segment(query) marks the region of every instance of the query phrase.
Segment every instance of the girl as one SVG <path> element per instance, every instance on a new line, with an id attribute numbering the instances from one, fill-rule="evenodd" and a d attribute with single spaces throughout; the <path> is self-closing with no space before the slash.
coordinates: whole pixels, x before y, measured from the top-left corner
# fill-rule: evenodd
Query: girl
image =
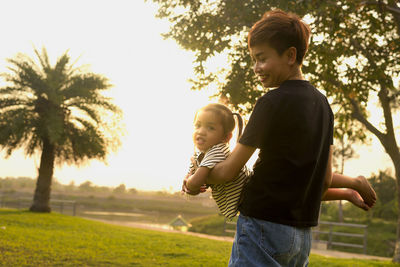
<path id="1" fill-rule="evenodd" d="M 229 156 L 230 152 L 228 142 L 232 137 L 232 133 L 235 127 L 235 121 L 234 117 L 236 116 L 238 124 L 238 139 L 240 138 L 243 126 L 242 119 L 239 114 L 231 112 L 229 108 L 221 104 L 212 103 L 202 108 L 195 114 L 194 125 L 193 141 L 197 151 L 192 159 L 189 173 L 183 181 L 182 191 L 188 194 L 195 195 L 206 190 L 206 184 L 208 175 L 212 168 L 218 163 L 223 161 Z M 353 178 L 342 175 L 335 175 L 330 187 L 322 200 L 346 200 L 367 211 L 375 203 L 376 197 L 375 193 L 364 176 Z M 251 172 L 244 166 L 233 180 L 220 184 L 211 184 L 212 196 L 216 202 L 219 209 L 222 214 L 229 219 L 234 217 L 238 212 L 238 207 L 243 186 L 245 185 L 250 176 Z M 345 189 L 336 189 L 332 187 L 349 187 Z"/>
<path id="2" fill-rule="evenodd" d="M 187 183 L 188 188 L 194 189 L 195 187 L 202 191 L 205 191 L 204 183 L 209 171 L 218 163 L 226 159 L 229 155 L 230 151 L 228 143 L 232 136 L 232 132 L 235 127 L 235 121 L 234 117 L 236 116 L 238 124 L 238 139 L 240 137 L 243 125 L 241 116 L 237 113 L 233 113 L 225 106 L 221 104 L 209 104 L 198 111 L 195 116 L 194 125 L 195 129 L 193 135 L 193 141 L 198 151 L 195 153 L 189 172 L 191 176 Z M 235 217 L 238 211 L 238 206 L 243 186 L 247 181 L 248 177 L 250 177 L 250 173 L 246 166 L 244 166 L 234 180 L 221 184 L 210 185 L 212 192 L 212 196 L 216 202 L 219 209 L 222 214 L 229 219 Z"/>

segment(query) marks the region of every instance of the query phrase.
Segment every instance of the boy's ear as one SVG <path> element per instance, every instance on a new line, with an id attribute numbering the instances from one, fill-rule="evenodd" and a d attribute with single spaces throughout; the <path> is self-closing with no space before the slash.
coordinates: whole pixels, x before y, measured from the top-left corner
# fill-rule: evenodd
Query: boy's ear
<path id="1" fill-rule="evenodd" d="M 229 132 L 226 136 L 223 141 L 227 143 L 228 142 L 229 142 L 232 137 L 232 132 Z"/>
<path id="2" fill-rule="evenodd" d="M 296 62 L 297 50 L 295 47 L 289 47 L 286 51 L 287 56 L 288 60 L 288 64 L 291 65 L 292 65 Z"/>

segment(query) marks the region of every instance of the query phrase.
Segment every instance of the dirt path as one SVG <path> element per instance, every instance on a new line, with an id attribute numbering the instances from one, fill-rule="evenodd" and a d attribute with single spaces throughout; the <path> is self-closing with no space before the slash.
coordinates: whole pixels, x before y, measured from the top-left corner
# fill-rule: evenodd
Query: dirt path
<path id="1" fill-rule="evenodd" d="M 143 223 L 130 222 L 116 221 L 111 221 L 89 218 L 85 218 L 87 219 L 104 222 L 104 223 L 125 226 L 136 228 L 138 228 L 158 231 L 175 233 L 182 234 L 204 238 L 221 241 L 233 242 L 233 237 L 228 237 L 216 236 L 198 233 L 188 232 L 184 232 L 176 230 L 164 228 L 155 225 L 151 225 Z M 343 252 L 331 250 L 321 249 L 312 249 L 310 253 L 328 257 L 341 258 L 345 258 L 352 259 L 350 258 L 359 259 L 380 260 L 389 261 L 392 259 L 390 258 L 352 253 Z"/>

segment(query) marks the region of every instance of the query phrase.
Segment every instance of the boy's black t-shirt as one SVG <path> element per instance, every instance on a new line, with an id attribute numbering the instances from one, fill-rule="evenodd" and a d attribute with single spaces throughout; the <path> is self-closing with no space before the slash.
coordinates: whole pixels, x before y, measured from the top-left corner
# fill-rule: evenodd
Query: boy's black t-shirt
<path id="1" fill-rule="evenodd" d="M 239 142 L 244 145 L 260 148 L 258 158 L 253 168 L 253 174 L 244 190 L 243 199 L 238 210 L 244 215 L 268 221 L 300 227 L 308 227 L 317 225 L 323 185 L 325 177 L 330 146 L 333 142 L 333 114 L 326 97 L 307 81 L 297 80 L 287 80 L 278 88 L 270 91 L 258 99 L 244 132 Z"/>

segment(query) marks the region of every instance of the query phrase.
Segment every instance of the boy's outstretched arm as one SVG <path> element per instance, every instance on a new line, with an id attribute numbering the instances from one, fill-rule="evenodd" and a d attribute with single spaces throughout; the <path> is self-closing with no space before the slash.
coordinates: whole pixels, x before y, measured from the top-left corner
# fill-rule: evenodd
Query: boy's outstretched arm
<path id="1" fill-rule="evenodd" d="M 237 143 L 235 147 L 228 158 L 220 163 L 216 164 L 209 174 L 207 180 L 207 184 L 219 184 L 227 182 L 233 179 L 238 175 L 240 170 L 246 163 L 250 158 L 256 149 L 256 148 Z"/>

